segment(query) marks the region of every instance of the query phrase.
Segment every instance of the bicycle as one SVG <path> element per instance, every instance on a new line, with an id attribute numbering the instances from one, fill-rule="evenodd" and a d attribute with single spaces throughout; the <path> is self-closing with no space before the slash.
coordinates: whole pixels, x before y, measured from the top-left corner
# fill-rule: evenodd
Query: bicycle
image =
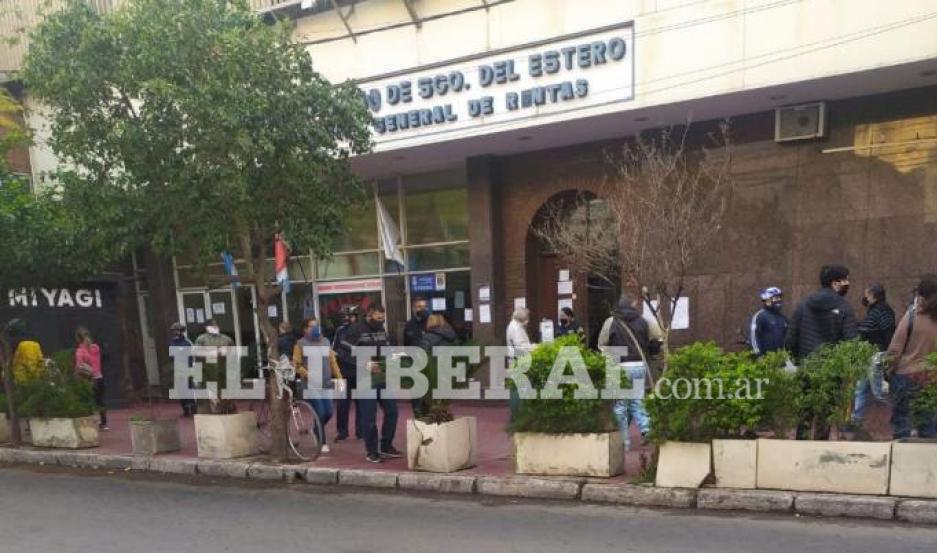
<path id="1" fill-rule="evenodd" d="M 285 356 L 284 356 L 272 366 L 268 365 L 260 369 L 263 381 L 264 372 L 274 375 L 279 399 L 288 396 L 289 405 L 288 434 L 288 444 L 293 453 L 303 461 L 315 461 L 321 453 L 323 445 L 324 428 L 318 416 L 309 404 L 302 399 L 296 400 L 297 394 L 293 387 L 302 381 L 297 379 L 295 369 Z M 271 410 L 270 401 L 265 398 L 256 411 L 260 450 L 268 454 L 272 448 L 273 438 L 271 426 Z"/>

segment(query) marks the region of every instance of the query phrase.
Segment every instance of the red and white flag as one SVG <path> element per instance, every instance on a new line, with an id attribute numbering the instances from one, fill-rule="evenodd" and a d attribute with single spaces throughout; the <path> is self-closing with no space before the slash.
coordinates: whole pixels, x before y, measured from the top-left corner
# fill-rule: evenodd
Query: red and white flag
<path id="1" fill-rule="evenodd" d="M 288 293 L 290 289 L 290 284 L 288 272 L 288 264 L 289 250 L 286 243 L 283 238 L 281 233 L 275 234 L 275 242 L 274 246 L 275 252 L 275 260 L 276 280 L 280 285 L 283 292 Z"/>

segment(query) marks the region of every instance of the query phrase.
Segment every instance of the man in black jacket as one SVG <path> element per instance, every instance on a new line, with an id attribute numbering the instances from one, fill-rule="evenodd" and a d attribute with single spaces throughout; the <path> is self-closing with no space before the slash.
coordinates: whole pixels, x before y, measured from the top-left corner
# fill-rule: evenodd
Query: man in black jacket
<path id="1" fill-rule="evenodd" d="M 427 300 L 422 297 L 416 297 L 412 303 L 412 307 L 411 318 L 406 322 L 404 330 L 404 346 L 419 346 L 425 331 L 426 322 L 430 314 Z"/>
<path id="2" fill-rule="evenodd" d="M 811 295 L 797 307 L 790 322 L 786 343 L 786 347 L 798 363 L 824 345 L 858 338 L 856 317 L 852 308 L 844 298 L 849 289 L 849 269 L 840 265 L 827 265 L 822 268 L 820 274 L 821 289 Z M 824 440 L 829 438 L 828 412 L 825 408 L 822 412 L 804 412 L 797 429 L 797 439 L 804 439 L 812 421 L 817 420 L 816 439 Z"/>
<path id="3" fill-rule="evenodd" d="M 367 366 L 371 372 L 372 387 L 377 390 L 377 399 L 359 398 L 357 407 L 366 448 L 366 461 L 380 463 L 383 458 L 398 458 L 403 456 L 393 445 L 398 416 L 397 403 L 392 399 L 382 397 L 386 382 L 386 374 L 380 362 L 376 358 L 370 360 Z M 386 315 L 384 307 L 378 303 L 368 307 L 366 319 L 351 326 L 342 338 L 341 351 L 344 356 L 351 355 L 357 359 L 356 347 L 374 347 L 379 349 L 390 344 L 385 326 Z M 378 403 L 384 412 L 380 435 L 378 435 L 376 420 Z"/>
<path id="4" fill-rule="evenodd" d="M 887 303 L 885 290 L 882 284 L 876 282 L 869 285 L 862 300 L 863 305 L 867 307 L 866 315 L 864 319 L 858 323 L 858 332 L 861 338 L 876 346 L 879 352 L 886 351 L 891 342 L 896 326 L 896 320 L 893 308 Z M 854 406 L 851 424 L 857 432 L 862 432 L 861 426 L 869 400 L 869 395 L 880 401 L 885 401 L 885 396 L 883 390 L 882 374 L 876 374 L 874 378 L 867 377 L 863 378 L 858 382 L 854 397 Z M 860 434 L 857 438 L 864 437 Z"/>

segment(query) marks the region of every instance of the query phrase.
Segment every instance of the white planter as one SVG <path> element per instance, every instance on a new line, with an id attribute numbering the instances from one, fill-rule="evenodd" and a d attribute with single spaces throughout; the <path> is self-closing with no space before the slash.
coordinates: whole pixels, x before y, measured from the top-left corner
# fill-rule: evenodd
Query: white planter
<path id="1" fill-rule="evenodd" d="M 5 443 L 10 441 L 10 427 L 5 413 L 0 413 L 0 443 Z"/>
<path id="2" fill-rule="evenodd" d="M 477 459 L 477 419 L 473 417 L 460 417 L 452 421 L 439 424 L 429 424 L 413 419 L 407 420 L 407 451 L 408 469 L 444 473 L 453 472 L 475 466 Z"/>
<path id="3" fill-rule="evenodd" d="M 757 480 L 757 464 L 758 452 L 756 440 L 713 440 L 712 446 L 713 464 L 716 486 L 724 488 L 755 489 Z"/>
<path id="4" fill-rule="evenodd" d="M 221 415 L 194 415 L 198 455 L 200 458 L 215 459 L 226 459 L 253 455 L 257 453 L 257 427 L 255 413 L 251 412 Z"/>
<path id="5" fill-rule="evenodd" d="M 624 472 L 624 446 L 619 432 L 575 434 L 517 433 L 513 435 L 517 474 L 582 476 L 593 477 L 611 477 Z"/>
<path id="6" fill-rule="evenodd" d="M 884 495 L 888 493 L 889 476 L 891 460 L 891 442 L 849 442 L 758 439 L 757 488 L 840 493 Z"/>
<path id="7" fill-rule="evenodd" d="M 660 446 L 656 475 L 655 485 L 659 487 L 669 487 L 696 488 L 700 487 L 712 471 L 712 462 L 711 445 L 707 443 L 667 442 Z"/>
<path id="8" fill-rule="evenodd" d="M 133 455 L 152 455 L 160 453 L 174 452 L 181 450 L 179 430 L 177 420 L 142 421 L 130 421 L 131 442 Z"/>
<path id="9" fill-rule="evenodd" d="M 93 416 L 78 418 L 29 418 L 29 424 L 33 446 L 38 447 L 76 449 L 96 447 L 100 446 L 99 435 L 98 418 Z"/>
<path id="10" fill-rule="evenodd" d="M 893 443 L 889 495 L 929 498 L 937 498 L 937 443 L 913 442 L 897 442 Z"/>

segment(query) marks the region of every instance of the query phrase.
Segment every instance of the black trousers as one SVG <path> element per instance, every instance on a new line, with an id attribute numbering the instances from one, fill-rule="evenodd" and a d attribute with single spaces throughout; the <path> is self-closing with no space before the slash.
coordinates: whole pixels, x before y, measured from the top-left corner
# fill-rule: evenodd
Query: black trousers
<path id="1" fill-rule="evenodd" d="M 100 426 L 103 427 L 107 425 L 107 413 L 105 407 L 104 401 L 105 387 L 103 378 L 98 378 L 93 380 L 93 392 L 95 405 L 99 408 L 100 418 Z"/>
<path id="2" fill-rule="evenodd" d="M 346 397 L 337 400 L 336 421 L 336 429 L 339 436 L 348 436 L 349 432 L 348 424 L 352 401 L 354 402 L 356 411 L 355 424 L 355 434 L 356 438 L 360 438 L 364 437 L 361 427 L 361 417 L 359 400 L 351 400 L 351 392 L 356 388 L 356 376 L 345 376 L 347 382 Z"/>

